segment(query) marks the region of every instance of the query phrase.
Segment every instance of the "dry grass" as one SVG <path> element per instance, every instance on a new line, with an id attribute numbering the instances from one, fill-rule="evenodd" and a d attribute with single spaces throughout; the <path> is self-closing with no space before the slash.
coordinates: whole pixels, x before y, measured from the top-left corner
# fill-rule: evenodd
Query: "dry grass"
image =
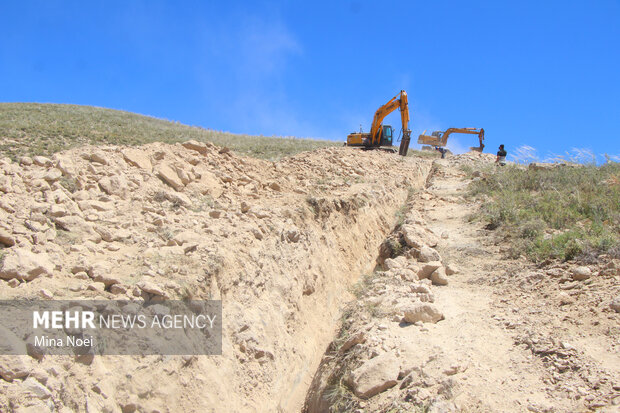
<path id="1" fill-rule="evenodd" d="M 22 155 L 48 155 L 80 145 L 92 144 L 140 145 L 152 142 L 174 143 L 193 139 L 199 141 L 208 141 L 221 146 L 226 146 L 237 152 L 259 158 L 274 160 L 308 150 L 332 146 L 341 146 L 342 142 L 243 135 L 205 129 L 122 111 L 86 106 L 57 104 L 17 103 L 0 103 L 0 156 L 7 156 L 15 160 Z"/>
<path id="2" fill-rule="evenodd" d="M 491 200 L 485 203 L 478 217 L 487 222 L 489 229 L 501 228 L 505 237 L 511 241 L 513 256 L 524 254 L 534 261 L 543 261 L 550 258 L 591 260 L 603 253 L 615 254 L 620 248 L 620 187 L 617 182 L 620 171 L 620 163 L 611 162 L 599 167 L 592 164 L 576 167 L 560 167 L 548 170 L 532 170 L 509 166 L 484 174 L 484 178 L 472 183 L 470 193 L 474 196 L 487 196 Z"/>

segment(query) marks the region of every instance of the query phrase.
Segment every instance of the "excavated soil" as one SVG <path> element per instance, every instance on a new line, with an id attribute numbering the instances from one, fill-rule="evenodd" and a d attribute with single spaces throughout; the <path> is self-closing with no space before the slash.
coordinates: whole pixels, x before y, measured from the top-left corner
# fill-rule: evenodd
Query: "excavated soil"
<path id="1" fill-rule="evenodd" d="M 115 147 L 85 147 L 58 154 L 52 158 L 24 157 L 18 163 L 5 159 L 0 162 L 0 242 L 4 245 L 0 270 L 0 296 L 4 299 L 221 299 L 223 304 L 223 351 L 221 356 L 96 356 L 91 359 L 38 355 L 0 358 L 0 411 L 39 412 L 133 412 L 300 412 L 312 379 L 327 345 L 331 342 L 343 306 L 352 299 L 349 289 L 364 272 L 372 271 L 377 248 L 397 222 L 397 212 L 412 191 L 424 186 L 432 162 L 375 151 L 366 152 L 348 148 L 331 148 L 300 154 L 275 163 L 237 156 L 225 148 L 190 141 L 181 145 L 151 144 L 137 148 Z"/>

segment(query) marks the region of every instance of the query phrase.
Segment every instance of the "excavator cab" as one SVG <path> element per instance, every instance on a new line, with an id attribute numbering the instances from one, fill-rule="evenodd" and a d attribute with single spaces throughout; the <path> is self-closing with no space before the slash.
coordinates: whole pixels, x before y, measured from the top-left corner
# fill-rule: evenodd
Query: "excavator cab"
<path id="1" fill-rule="evenodd" d="M 379 131 L 380 137 L 379 135 L 378 145 L 373 145 L 370 134 L 361 132 L 354 132 L 348 135 L 347 141 L 346 145 L 351 146 L 361 146 L 366 148 L 370 148 L 382 146 L 392 146 L 393 136 L 393 130 L 392 126 L 388 125 L 383 125 Z"/>
<path id="2" fill-rule="evenodd" d="M 389 125 L 383 125 L 382 132 L 381 142 L 380 145 L 383 146 L 392 146 L 393 134 L 393 128 Z"/>

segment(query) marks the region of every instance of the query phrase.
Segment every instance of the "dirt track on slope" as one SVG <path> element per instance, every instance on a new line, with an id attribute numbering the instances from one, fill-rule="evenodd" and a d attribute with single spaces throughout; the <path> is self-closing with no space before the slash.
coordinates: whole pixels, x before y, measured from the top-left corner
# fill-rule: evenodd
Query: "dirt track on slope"
<path id="1" fill-rule="evenodd" d="M 389 260 L 383 265 L 387 271 L 377 273 L 368 289 L 352 307 L 340 335 L 327 352 L 310 393 L 306 408 L 309 412 L 326 411 L 330 407 L 340 411 L 391 412 L 422 411 L 555 412 L 573 412 L 594 409 L 617 411 L 620 400 L 620 358 L 618 336 L 618 314 L 609 306 L 619 289 L 617 262 L 603 259 L 591 268 L 594 277 L 585 281 L 572 281 L 570 263 L 553 263 L 539 269 L 525 260 L 506 260 L 501 237 L 469 218 L 479 205 L 463 197 L 469 181 L 457 166 L 465 164 L 475 167 L 493 160 L 487 155 L 468 154 L 445 160 L 437 160 L 425 191 L 418 192 L 407 205 L 409 212 L 403 228 L 395 230 L 401 237 L 410 223 L 417 222 L 436 235 L 435 246 L 443 265 L 459 272 L 447 277 L 448 286 L 422 277 L 424 261 L 413 246 L 395 261 Z M 439 322 L 403 323 L 402 315 L 408 308 L 402 300 L 429 303 L 444 316 Z M 410 278 L 408 270 L 418 271 L 418 277 Z"/>

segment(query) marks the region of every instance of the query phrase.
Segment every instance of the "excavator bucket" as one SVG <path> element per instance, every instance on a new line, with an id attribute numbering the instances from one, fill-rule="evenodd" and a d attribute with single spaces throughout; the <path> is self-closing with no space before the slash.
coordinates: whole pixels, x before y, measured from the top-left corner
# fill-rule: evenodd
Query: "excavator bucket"
<path id="1" fill-rule="evenodd" d="M 481 143 L 481 145 L 477 147 L 469 147 L 470 151 L 473 151 L 482 153 L 485 146 L 485 145 Z"/>
<path id="2" fill-rule="evenodd" d="M 410 142 L 410 136 L 411 132 L 409 131 L 405 131 L 401 140 L 400 146 L 399 149 L 399 155 L 402 156 L 406 156 L 407 154 Z"/>

